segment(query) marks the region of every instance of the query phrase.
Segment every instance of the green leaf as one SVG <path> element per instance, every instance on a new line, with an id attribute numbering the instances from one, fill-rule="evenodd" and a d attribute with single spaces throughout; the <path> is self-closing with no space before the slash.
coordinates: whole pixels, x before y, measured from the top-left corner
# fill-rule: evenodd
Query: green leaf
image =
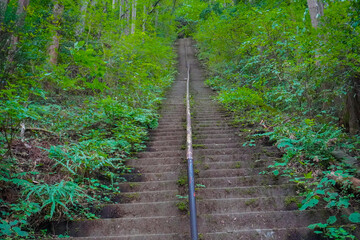
<path id="1" fill-rule="evenodd" d="M 314 199 L 314 198 L 304 204 L 303 205 L 300 209 L 301 210 L 305 210 L 310 207 L 313 207 L 318 204 L 319 200 L 318 199 Z"/>
<path id="2" fill-rule="evenodd" d="M 319 225 L 317 224 L 312 224 L 307 227 L 310 229 L 314 229 Z"/>
<path id="3" fill-rule="evenodd" d="M 327 223 L 330 224 L 334 224 L 337 220 L 336 216 L 331 216 L 327 219 Z"/>
<path id="4" fill-rule="evenodd" d="M 14 227 L 13 229 L 17 235 L 21 237 L 25 237 L 28 236 L 28 233 L 24 231 L 23 231 L 18 227 Z"/>
<path id="5" fill-rule="evenodd" d="M 273 173 L 275 176 L 279 175 L 279 171 L 278 170 L 274 170 Z"/>
<path id="6" fill-rule="evenodd" d="M 349 217 L 349 221 L 353 222 L 354 223 L 360 223 L 360 213 L 356 212 L 354 213 L 352 213 Z"/>
<path id="7" fill-rule="evenodd" d="M 325 193 L 325 191 L 323 190 L 318 189 L 317 191 L 316 189 L 316 194 L 319 194 L 324 195 Z"/>
<path id="8" fill-rule="evenodd" d="M 311 179 L 312 177 L 312 171 L 306 174 L 304 174 L 304 177 L 307 179 Z"/>

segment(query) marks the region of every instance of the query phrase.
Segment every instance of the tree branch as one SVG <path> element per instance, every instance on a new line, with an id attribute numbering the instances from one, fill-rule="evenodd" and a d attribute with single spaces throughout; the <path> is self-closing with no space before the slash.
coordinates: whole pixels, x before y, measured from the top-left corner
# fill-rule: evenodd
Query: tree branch
<path id="1" fill-rule="evenodd" d="M 157 6 L 160 2 L 162 0 L 157 0 L 153 6 L 151 10 L 151 11 L 148 12 L 148 14 L 150 14 L 154 12 Z"/>

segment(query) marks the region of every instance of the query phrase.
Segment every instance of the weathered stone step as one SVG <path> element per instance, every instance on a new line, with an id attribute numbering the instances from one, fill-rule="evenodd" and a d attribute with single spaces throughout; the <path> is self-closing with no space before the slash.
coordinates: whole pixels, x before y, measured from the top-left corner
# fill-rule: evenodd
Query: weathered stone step
<path id="1" fill-rule="evenodd" d="M 177 201 L 166 201 L 160 202 L 161 201 L 157 202 L 136 203 L 118 204 L 113 204 L 104 206 L 101 210 L 99 214 L 100 214 L 101 218 L 113 218 L 134 217 L 145 217 L 168 216 L 176 216 L 181 214 L 175 205 L 179 202 Z"/>
<path id="2" fill-rule="evenodd" d="M 239 153 L 229 154 L 204 154 L 204 152 L 200 152 L 196 151 L 194 151 L 194 159 L 197 160 L 201 160 L 203 163 L 218 162 L 237 161 L 246 163 L 247 162 L 254 163 L 257 161 L 268 161 L 270 165 L 274 160 L 278 159 L 280 158 L 270 156 L 263 154 L 258 154 L 256 157 L 249 153 L 241 153 L 241 150 L 239 150 Z"/>
<path id="3" fill-rule="evenodd" d="M 170 172 L 148 173 L 141 173 L 140 176 L 143 182 L 144 181 L 150 181 L 148 182 L 155 181 L 163 181 L 174 180 L 178 180 L 180 171 L 170 171 Z"/>
<path id="4" fill-rule="evenodd" d="M 193 134 L 198 135 L 203 135 L 208 136 L 206 135 L 223 134 L 235 134 L 234 129 L 215 129 L 211 130 L 201 129 L 193 129 Z"/>
<path id="5" fill-rule="evenodd" d="M 199 233 L 207 240 L 256 240 L 268 239 L 287 240 L 321 240 L 320 236 L 312 232 L 313 231 L 306 227 L 301 227 L 299 228 L 283 228 L 261 229 L 252 229 L 232 231 L 219 232 L 209 233 Z"/>
<path id="6" fill-rule="evenodd" d="M 238 168 L 236 169 L 224 169 L 206 170 L 202 170 L 196 174 L 196 178 L 223 178 L 224 176 L 231 177 L 236 177 L 252 175 L 256 175 L 268 168 Z M 129 175 L 129 179 L 139 179 L 136 181 L 161 181 L 174 180 L 178 180 L 181 168 L 177 169 L 177 170 L 165 172 L 161 171 L 155 173 L 152 171 L 147 173 L 147 171 L 140 171 L 146 167 L 141 168 L 137 169 L 142 173 L 136 173 L 124 174 L 123 176 Z M 183 169 L 186 167 L 182 165 Z M 196 166 L 195 169 L 199 169 Z"/>
<path id="7" fill-rule="evenodd" d="M 170 127 L 165 127 L 159 128 L 153 131 L 151 134 L 169 133 L 173 132 L 175 133 L 184 132 L 182 131 L 186 132 L 186 129 L 185 128 L 181 126 L 176 127 L 172 127 L 168 126 Z"/>
<path id="8" fill-rule="evenodd" d="M 234 128 L 227 126 L 193 126 L 193 131 L 196 132 L 202 133 L 203 132 L 219 132 L 217 131 L 226 132 L 234 132 Z"/>
<path id="9" fill-rule="evenodd" d="M 230 119 L 229 117 L 215 115 L 213 116 L 206 116 L 202 117 L 198 116 L 199 117 L 193 117 L 193 121 L 196 122 L 196 121 L 199 122 L 212 120 L 210 121 L 226 121 Z"/>
<path id="10" fill-rule="evenodd" d="M 239 143 L 240 145 L 239 139 L 238 141 L 237 137 L 233 136 L 234 137 L 222 138 L 204 139 L 195 139 L 193 140 L 193 144 L 220 144 L 235 143 Z"/>
<path id="11" fill-rule="evenodd" d="M 231 148 L 213 149 L 195 149 L 194 151 L 194 155 L 202 155 L 206 156 L 213 155 L 228 155 L 237 154 L 241 154 L 242 152 L 240 147 L 229 147 Z"/>
<path id="12" fill-rule="evenodd" d="M 275 197 L 263 197 L 241 198 L 213 199 L 197 200 L 198 215 L 205 214 L 214 214 L 238 212 L 263 211 L 286 211 L 297 210 L 298 208 L 297 204 L 301 202 L 299 198 L 292 196 L 277 196 Z M 111 218 L 134 217 L 170 216 L 175 216 L 180 214 L 180 210 L 176 206 L 179 200 L 175 201 L 151 202 L 140 203 L 138 202 L 118 204 L 114 204 L 103 206 L 99 214 L 100 214 L 101 218 Z"/>
<path id="13" fill-rule="evenodd" d="M 206 122 L 208 123 L 201 122 L 197 122 L 199 123 L 192 123 L 192 127 L 195 129 L 199 129 L 204 128 L 204 129 L 215 128 L 213 129 L 218 128 L 222 129 L 227 128 L 233 129 L 233 127 L 224 122 L 218 123 L 214 123 Z"/>
<path id="14" fill-rule="evenodd" d="M 163 146 L 181 146 L 185 143 L 185 139 L 177 139 L 173 140 L 154 140 L 150 142 L 149 142 L 148 146 L 150 147 Z"/>
<path id="15" fill-rule="evenodd" d="M 131 159 L 127 160 L 127 165 L 135 166 L 137 167 L 141 167 L 145 168 L 148 165 L 153 165 L 160 166 L 158 165 L 176 164 L 180 164 L 185 163 L 185 160 L 186 156 L 182 156 L 184 157 L 174 157 L 156 158 L 147 158 Z"/>
<path id="16" fill-rule="evenodd" d="M 159 135 L 151 135 L 150 138 L 152 141 L 158 141 L 175 140 L 184 140 L 185 138 L 185 136 L 180 136 L 177 134 L 173 134 L 165 135 L 161 134 Z"/>
<path id="17" fill-rule="evenodd" d="M 175 180 L 168 180 L 166 181 L 161 181 L 141 182 L 130 182 L 122 183 L 118 184 L 119 188 L 122 192 L 132 192 L 151 191 L 155 191 L 172 190 L 177 189 L 177 181 Z"/>
<path id="18" fill-rule="evenodd" d="M 198 215 L 207 214 L 223 214 L 237 212 L 250 212 L 255 211 L 259 212 L 266 211 L 287 211 L 298 210 L 297 204 L 301 203 L 301 199 L 297 197 L 293 196 L 274 196 L 268 197 L 260 196 L 262 197 L 242 198 L 213 199 L 207 199 L 201 200 L 201 198 L 196 201 L 197 205 Z"/>
<path id="19" fill-rule="evenodd" d="M 188 216 L 174 216 L 172 217 L 166 216 L 164 217 L 144 217 L 122 218 L 115 218 L 91 220 L 73 222 L 66 225 L 64 224 L 55 228 L 56 232 L 62 233 L 67 231 L 68 235 L 74 237 L 100 237 L 111 236 L 134 235 L 161 234 L 169 234 L 176 233 L 183 234 L 189 232 L 188 221 Z"/>
<path id="20" fill-rule="evenodd" d="M 186 131 L 184 130 L 178 130 L 176 131 L 169 131 L 159 132 L 155 132 L 151 133 L 151 136 L 173 136 L 178 137 L 174 139 L 184 139 L 186 135 Z"/>
<path id="21" fill-rule="evenodd" d="M 175 233 L 184 234 L 189 233 L 188 216 L 185 215 L 181 217 L 177 216 L 173 217 L 145 217 L 123 218 L 102 219 L 74 222 L 67 225 L 59 226 L 55 229 L 58 232 L 65 232 L 67 226 L 69 236 L 81 237 L 85 237 L 89 236 L 94 237 L 132 235 L 161 234 L 171 234 Z M 236 232 L 241 230 L 283 228 L 291 228 L 306 227 L 310 224 L 320 221 L 327 217 L 322 211 L 280 211 L 258 212 L 233 213 L 229 214 L 214 214 L 202 215 L 198 217 L 199 232 L 202 232 L 204 227 L 206 233 L 229 232 Z"/>
<path id="22" fill-rule="evenodd" d="M 186 121 L 186 116 L 176 115 L 165 115 L 167 116 L 162 116 L 159 121 L 159 123 L 164 122 L 169 122 L 180 121 L 178 120 L 182 121 Z"/>
<path id="23" fill-rule="evenodd" d="M 294 184 L 280 184 L 278 185 L 256 186 L 247 186 L 227 187 L 213 188 L 209 187 L 205 188 L 201 188 L 196 191 L 198 199 L 211 199 L 215 198 L 219 199 L 234 198 L 240 198 L 259 197 L 261 196 L 265 197 L 276 196 L 290 196 L 296 194 L 297 186 Z"/>
<path id="24" fill-rule="evenodd" d="M 185 149 L 185 145 L 171 145 L 167 146 L 165 145 L 161 145 L 163 146 L 158 146 L 148 147 L 147 149 L 149 152 L 170 151 L 184 150 Z"/>
<path id="25" fill-rule="evenodd" d="M 168 128 L 169 127 L 180 127 L 178 126 L 184 127 L 185 125 L 185 121 L 181 122 L 178 121 L 174 122 L 168 122 L 162 121 L 164 122 L 159 122 L 159 125 L 157 129 L 164 127 Z"/>
<path id="26" fill-rule="evenodd" d="M 267 170 L 267 168 L 245 168 L 225 169 L 210 169 L 210 168 L 206 170 L 199 170 L 201 171 L 197 174 L 199 178 L 209 178 L 209 177 L 213 178 L 220 177 L 218 178 L 223 178 L 224 176 L 231 177 L 242 176 L 251 175 L 255 175 L 265 170 Z"/>
<path id="27" fill-rule="evenodd" d="M 128 164 L 129 166 L 134 167 L 138 169 L 143 173 L 159 173 L 172 171 L 176 171 L 182 169 L 186 167 L 186 162 L 185 156 L 182 158 L 155 158 L 146 160 L 140 159 L 136 160 L 132 160 Z M 203 170 L 222 170 L 244 168 L 250 169 L 263 168 L 270 164 L 268 161 L 237 161 L 215 162 L 216 161 L 210 162 L 201 162 L 195 158 L 195 163 L 194 165 L 196 169 Z"/>
<path id="28" fill-rule="evenodd" d="M 152 191 L 132 192 L 125 192 L 120 194 L 119 197 L 119 202 L 129 203 L 130 202 L 137 202 L 141 203 L 150 202 L 174 201 L 178 200 L 177 195 L 179 194 L 178 190 L 163 190 L 161 191 Z"/>
<path id="29" fill-rule="evenodd" d="M 200 149 L 222 149 L 233 148 L 237 148 L 241 147 L 241 144 L 234 142 L 230 142 L 232 143 L 222 144 L 217 143 L 205 144 L 197 144 L 193 143 L 193 147 L 194 151 Z"/>
<path id="30" fill-rule="evenodd" d="M 204 140 L 202 139 L 209 140 L 227 138 L 232 138 L 237 137 L 236 135 L 236 131 L 233 131 L 233 133 L 222 133 L 216 134 L 218 133 L 200 134 L 202 135 L 194 133 L 193 138 L 194 141 L 199 140 Z"/>
<path id="31" fill-rule="evenodd" d="M 193 117 L 194 121 L 198 121 L 198 122 L 202 121 L 211 120 L 217 120 L 226 121 L 230 119 L 229 116 L 218 114 L 195 114 Z"/>
<path id="32" fill-rule="evenodd" d="M 168 234 L 138 234 L 130 235 L 114 236 L 88 237 L 84 237 L 68 238 L 66 239 L 73 240 L 171 240 L 188 240 L 190 236 L 179 233 L 170 233 Z M 59 239 L 55 239 L 58 240 L 63 240 L 63 238 Z"/>
<path id="33" fill-rule="evenodd" d="M 326 219 L 327 215 L 322 211 L 311 210 L 307 211 L 298 211 L 289 211 L 245 212 L 226 214 L 215 214 L 201 215 L 198 220 L 199 232 L 204 231 L 201 229 L 205 228 L 207 233 L 214 232 L 224 231 L 230 232 L 242 230 L 256 229 L 287 228 L 307 227 L 309 225 Z"/>
<path id="34" fill-rule="evenodd" d="M 247 186 L 270 185 L 278 185 L 282 184 L 287 183 L 289 182 L 287 178 L 283 177 L 278 177 L 259 175 L 249 175 L 247 176 L 234 177 L 212 178 L 196 178 L 195 181 L 200 184 L 205 185 L 205 187 L 214 188 L 238 187 L 243 186 Z"/>
<path id="35" fill-rule="evenodd" d="M 179 163 L 177 164 L 169 164 L 163 165 L 159 164 L 142 166 L 140 165 L 135 165 L 136 168 L 139 169 L 140 172 L 145 173 L 158 173 L 174 171 L 180 171 L 181 169 L 185 169 L 186 165 L 185 167 L 184 163 Z M 132 166 L 134 165 L 129 165 Z"/>
<path id="36" fill-rule="evenodd" d="M 186 153 L 185 150 L 178 150 L 176 151 L 168 151 L 150 152 L 142 152 L 138 154 L 138 157 L 141 158 L 152 158 L 169 157 L 181 157 L 185 156 Z"/>
<path id="37" fill-rule="evenodd" d="M 212 178 L 195 178 L 196 183 L 204 185 L 210 188 L 221 188 L 234 187 L 260 185 L 270 185 L 283 184 L 288 182 L 287 178 L 281 177 L 266 176 L 253 175 L 234 177 Z M 177 189 L 177 180 L 167 180 L 161 181 L 155 180 L 157 181 L 137 182 L 131 182 L 121 183 L 118 185 L 121 191 L 126 192 L 153 191 Z"/>

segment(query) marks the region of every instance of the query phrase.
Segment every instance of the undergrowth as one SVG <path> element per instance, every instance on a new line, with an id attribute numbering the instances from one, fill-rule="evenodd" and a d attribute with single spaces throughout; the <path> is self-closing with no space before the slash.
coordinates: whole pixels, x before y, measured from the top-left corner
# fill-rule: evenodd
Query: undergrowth
<path id="1" fill-rule="evenodd" d="M 172 38 L 161 38 L 140 33 L 132 35 L 118 35 L 102 39 L 112 45 L 114 50 L 110 52 L 105 49 L 94 49 L 96 45 L 76 42 L 68 48 L 70 54 L 61 52 L 62 56 L 68 60 L 68 64 L 52 66 L 45 64 L 41 66 L 30 76 L 23 75 L 23 81 L 12 79 L 0 90 L 0 213 L 1 217 L 0 232 L 0 239 L 41 239 L 49 235 L 59 222 L 97 218 L 96 209 L 100 204 L 114 202 L 120 192 L 118 184 L 124 181 L 123 174 L 131 173 L 132 169 L 125 165 L 125 160 L 145 148 L 148 130 L 157 127 L 159 117 L 157 113 L 166 90 L 174 80 L 174 56 L 171 44 Z M 38 82 L 36 78 L 42 78 L 43 82 Z M 10 83 L 17 81 L 17 86 Z"/>

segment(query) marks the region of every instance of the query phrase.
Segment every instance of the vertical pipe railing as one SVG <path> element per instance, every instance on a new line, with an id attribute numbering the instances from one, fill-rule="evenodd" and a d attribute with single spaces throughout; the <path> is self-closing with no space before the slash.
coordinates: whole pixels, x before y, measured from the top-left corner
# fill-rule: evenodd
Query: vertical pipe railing
<path id="1" fill-rule="evenodd" d="M 187 81 L 186 86 L 187 84 L 186 93 L 186 109 L 187 131 L 187 152 L 188 174 L 188 186 L 189 198 L 188 196 L 189 202 L 190 218 L 191 240 L 198 240 L 197 221 L 197 213 L 196 208 L 195 189 L 194 174 L 193 161 L 193 157 L 192 134 L 191 120 L 190 101 L 189 85 L 190 79 L 190 64 L 187 57 L 187 47 L 185 44 L 185 60 L 187 68 Z"/>

